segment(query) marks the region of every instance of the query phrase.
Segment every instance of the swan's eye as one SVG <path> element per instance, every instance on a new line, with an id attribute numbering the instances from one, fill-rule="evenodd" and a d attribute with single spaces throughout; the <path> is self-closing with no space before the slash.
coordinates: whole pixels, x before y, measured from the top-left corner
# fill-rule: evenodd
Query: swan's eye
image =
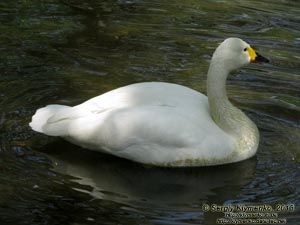
<path id="1" fill-rule="evenodd" d="M 247 50 L 247 48 L 244 48 L 244 52 L 248 51 Z"/>

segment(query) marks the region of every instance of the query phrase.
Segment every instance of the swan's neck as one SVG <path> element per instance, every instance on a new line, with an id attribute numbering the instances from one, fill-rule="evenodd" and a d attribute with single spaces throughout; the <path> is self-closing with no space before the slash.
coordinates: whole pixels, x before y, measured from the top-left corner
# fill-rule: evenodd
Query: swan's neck
<path id="1" fill-rule="evenodd" d="M 212 60 L 209 68 L 207 82 L 207 92 L 210 110 L 210 113 L 213 119 L 218 125 L 220 127 L 225 131 L 230 132 L 229 127 L 229 120 L 232 116 L 230 112 L 239 110 L 231 104 L 228 99 L 226 89 L 226 81 L 228 76 L 230 72 L 223 63 L 216 60 Z"/>
<path id="2" fill-rule="evenodd" d="M 226 89 L 226 81 L 228 76 L 230 72 L 225 64 L 221 61 L 216 60 L 212 60 L 208 73 L 207 86 L 207 92 L 209 104 L 210 112 L 212 118 L 219 127 L 228 134 L 232 136 L 237 142 L 238 148 L 242 148 L 246 150 L 250 151 L 257 148 L 258 142 L 259 137 L 257 128 L 255 124 L 240 110 L 231 104 L 231 103 L 228 99 Z"/>

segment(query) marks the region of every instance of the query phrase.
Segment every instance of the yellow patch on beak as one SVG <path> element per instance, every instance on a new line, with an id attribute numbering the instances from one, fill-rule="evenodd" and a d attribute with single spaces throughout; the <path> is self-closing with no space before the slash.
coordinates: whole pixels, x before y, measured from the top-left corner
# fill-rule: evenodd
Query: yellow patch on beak
<path id="1" fill-rule="evenodd" d="M 257 55 L 254 49 L 250 47 L 248 48 L 247 49 L 248 53 L 250 57 L 250 61 L 253 62 L 254 62 L 257 56 Z"/>

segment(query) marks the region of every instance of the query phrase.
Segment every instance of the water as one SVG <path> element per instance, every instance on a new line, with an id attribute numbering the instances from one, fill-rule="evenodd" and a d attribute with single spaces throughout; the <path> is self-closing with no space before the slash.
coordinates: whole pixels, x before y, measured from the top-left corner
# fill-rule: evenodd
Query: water
<path id="1" fill-rule="evenodd" d="M 300 76 L 299 72 L 300 44 L 300 4 L 296 1 L 196 1 L 192 0 L 156 1 L 125 1 L 29 0 L 0 1 L 0 209 L 0 224 L 9 225 L 73 224 L 216 224 L 216 219 L 225 216 L 221 213 L 203 212 L 202 203 L 225 205 L 234 204 L 295 204 L 295 211 L 279 213 L 279 218 L 287 218 L 287 224 L 300 224 L 300 178 L 299 174 L 300 164 Z M 206 73 L 211 55 L 219 42 L 229 36 L 237 36 L 247 41 L 263 55 L 271 59 L 271 65 L 250 65 L 233 74 L 228 81 L 228 93 L 233 103 L 244 110 L 259 127 L 261 138 L 258 154 L 251 159 L 235 164 L 205 168 L 168 169 L 148 167 L 121 159 L 84 150 L 67 143 L 58 138 L 51 138 L 31 131 L 27 124 L 37 108 L 51 103 L 75 105 L 94 96 L 124 85 L 145 81 L 165 81 L 184 85 L 206 93 Z"/>

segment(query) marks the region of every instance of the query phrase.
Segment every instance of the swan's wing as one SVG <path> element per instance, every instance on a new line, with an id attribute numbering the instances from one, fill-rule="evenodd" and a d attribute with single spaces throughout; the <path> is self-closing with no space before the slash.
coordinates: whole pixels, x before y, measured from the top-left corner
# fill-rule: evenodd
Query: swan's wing
<path id="1" fill-rule="evenodd" d="M 174 84 L 158 82 L 149 82 L 145 83 L 139 83 L 130 85 L 113 90 L 91 99 L 79 105 L 72 107 L 68 107 L 56 105 L 49 105 L 37 111 L 36 115 L 42 115 L 42 119 L 35 119 L 38 123 L 36 130 L 52 136 L 68 136 L 69 125 L 77 121 L 85 121 L 87 125 L 82 125 L 79 131 L 88 129 L 88 124 L 101 124 L 107 116 L 114 115 L 125 109 L 130 113 L 134 109 L 140 109 L 139 107 L 149 106 L 156 107 L 161 107 L 192 108 L 190 107 L 200 108 L 202 104 L 206 104 L 207 100 L 206 96 L 189 88 Z M 44 115 L 46 111 L 48 115 Z"/>
<path id="2" fill-rule="evenodd" d="M 70 124 L 77 120 L 87 120 L 88 125 L 95 117 L 100 124 L 106 114 L 115 111 L 123 108 L 134 107 L 138 105 L 145 105 L 154 104 L 159 105 L 174 104 L 174 100 L 178 99 L 178 96 L 187 99 L 186 95 L 191 96 L 190 92 L 196 92 L 188 88 L 174 84 L 155 82 L 151 82 L 147 83 L 138 83 L 115 89 L 93 98 L 79 105 L 72 107 L 68 107 L 57 105 L 49 105 L 38 110 L 33 118 L 31 125 L 35 130 L 53 136 L 68 136 L 69 123 Z M 83 126 L 80 130 L 81 130 L 88 126 Z M 188 99 L 194 99 L 193 97 Z"/>

